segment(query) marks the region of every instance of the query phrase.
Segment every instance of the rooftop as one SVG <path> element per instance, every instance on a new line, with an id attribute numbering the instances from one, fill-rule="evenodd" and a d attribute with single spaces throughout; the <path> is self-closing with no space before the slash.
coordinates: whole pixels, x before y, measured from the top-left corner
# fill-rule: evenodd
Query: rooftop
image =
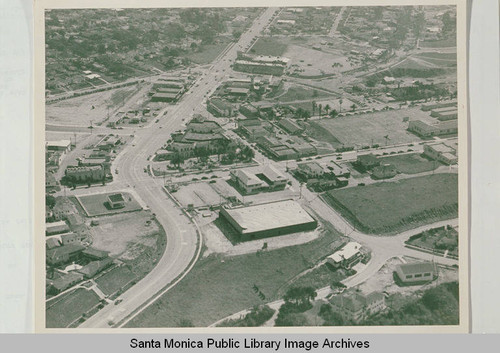
<path id="1" fill-rule="evenodd" d="M 426 272 L 434 272 L 435 270 L 435 264 L 430 262 L 420 262 L 418 263 L 411 263 L 398 265 L 401 271 L 404 275 L 416 274 Z"/>
<path id="2" fill-rule="evenodd" d="M 344 260 L 349 259 L 359 253 L 361 246 L 359 243 L 355 242 L 349 242 L 341 249 L 328 257 L 328 258 L 333 260 L 335 262 L 340 262 Z"/>
<path id="3" fill-rule="evenodd" d="M 248 233 L 261 231 L 313 222 L 315 221 L 298 203 L 292 200 L 276 202 L 251 206 L 229 209 L 224 209 L 243 229 L 243 233 Z"/>
<path id="4" fill-rule="evenodd" d="M 113 202 L 118 202 L 125 201 L 122 194 L 120 193 L 116 193 L 118 194 L 112 194 L 108 196 L 109 200 Z"/>

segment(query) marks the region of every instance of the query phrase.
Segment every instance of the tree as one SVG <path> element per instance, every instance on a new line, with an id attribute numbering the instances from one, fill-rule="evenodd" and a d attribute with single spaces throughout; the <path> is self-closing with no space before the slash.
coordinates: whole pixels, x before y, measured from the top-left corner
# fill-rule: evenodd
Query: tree
<path id="1" fill-rule="evenodd" d="M 56 200 L 54 196 L 50 195 L 46 195 L 46 206 L 50 209 L 51 209 L 55 206 L 56 202 Z"/>
<path id="2" fill-rule="evenodd" d="M 310 300 L 312 300 L 318 295 L 313 287 L 291 287 L 286 293 L 283 299 L 287 302 L 295 305 L 299 307 L 306 307 L 310 305 Z"/>
<path id="3" fill-rule="evenodd" d="M 316 101 L 312 101 L 312 115 L 316 114 L 315 113 L 315 108 L 316 110 L 317 105 Z"/>
<path id="4" fill-rule="evenodd" d="M 172 156 L 171 163 L 171 164 L 178 167 L 179 168 L 180 166 L 184 161 L 185 160 L 183 156 L 178 152 L 177 152 Z"/>
<path id="5" fill-rule="evenodd" d="M 337 110 L 333 109 L 334 110 L 331 110 L 329 115 L 333 118 L 336 118 L 338 115 L 339 114 Z"/>
<path id="6" fill-rule="evenodd" d="M 325 112 L 328 116 L 328 113 L 331 108 L 329 105 L 330 104 L 326 104 L 324 108 L 325 110 Z"/>
<path id="7" fill-rule="evenodd" d="M 319 104 L 318 106 L 319 112 L 319 116 L 323 115 L 322 114 L 322 104 Z"/>
<path id="8" fill-rule="evenodd" d="M 343 100 L 341 97 L 339 100 L 339 111 L 342 112 L 342 106 Z"/>
<path id="9" fill-rule="evenodd" d="M 356 108 L 356 104 L 352 104 L 350 107 L 353 112 L 354 112 Z"/>

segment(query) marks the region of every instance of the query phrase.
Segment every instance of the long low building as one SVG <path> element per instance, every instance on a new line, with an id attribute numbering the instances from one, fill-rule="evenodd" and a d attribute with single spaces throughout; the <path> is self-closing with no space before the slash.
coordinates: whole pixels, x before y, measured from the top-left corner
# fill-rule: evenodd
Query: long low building
<path id="1" fill-rule="evenodd" d="M 220 212 L 219 216 L 228 222 L 236 230 L 239 235 L 248 239 L 262 237 L 268 237 L 282 235 L 304 231 L 312 230 L 317 227 L 317 221 L 295 201 L 290 200 L 276 202 L 235 208 L 222 208 Z"/>

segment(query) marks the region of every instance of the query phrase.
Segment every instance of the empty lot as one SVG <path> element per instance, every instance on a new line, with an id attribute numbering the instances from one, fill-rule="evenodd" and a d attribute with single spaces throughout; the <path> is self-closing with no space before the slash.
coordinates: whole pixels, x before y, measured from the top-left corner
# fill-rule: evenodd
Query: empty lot
<path id="1" fill-rule="evenodd" d="M 137 85 L 105 91 L 68 99 L 46 105 L 46 122 L 50 124 L 63 125 L 69 125 L 90 126 L 90 122 L 96 124 L 104 120 L 107 116 L 108 112 L 111 114 L 115 109 L 124 104 L 125 100 L 139 90 Z"/>
<path id="2" fill-rule="evenodd" d="M 408 122 L 403 122 L 403 118 L 407 117 L 412 120 L 434 121 L 427 112 L 423 112 L 418 108 L 409 108 L 411 109 L 393 110 L 348 116 L 311 121 L 311 127 L 314 133 L 316 129 L 318 134 L 310 135 L 319 139 L 327 137 L 323 130 L 327 130 L 339 143 L 348 146 L 361 146 L 377 144 L 384 146 L 386 143 L 390 145 L 420 141 L 420 139 L 406 130 L 408 126 Z M 343 111 L 349 108 L 344 106 Z M 388 137 L 387 142 L 384 136 Z M 328 139 L 324 142 L 330 142 Z"/>
<path id="3" fill-rule="evenodd" d="M 436 174 L 425 176 L 406 179 L 394 182 L 382 182 L 369 185 L 329 191 L 324 195 L 324 199 L 337 210 L 355 226 L 366 233 L 391 233 L 413 228 L 429 223 L 458 217 L 458 176 L 454 174 Z"/>

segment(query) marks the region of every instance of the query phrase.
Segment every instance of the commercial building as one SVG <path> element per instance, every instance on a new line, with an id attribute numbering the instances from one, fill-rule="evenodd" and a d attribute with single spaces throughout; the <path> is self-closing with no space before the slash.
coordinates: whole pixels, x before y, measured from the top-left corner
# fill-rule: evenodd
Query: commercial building
<path id="1" fill-rule="evenodd" d="M 458 161 L 456 146 L 456 143 L 451 143 L 447 141 L 442 143 L 424 145 L 424 155 L 432 159 L 448 165 L 456 164 Z"/>
<path id="2" fill-rule="evenodd" d="M 274 75 L 280 76 L 283 75 L 289 63 L 289 59 L 287 58 L 275 56 L 262 56 L 264 55 L 253 56 L 239 52 L 238 57 L 233 66 L 234 71 L 239 71 L 257 74 Z"/>
<path id="3" fill-rule="evenodd" d="M 435 109 L 450 107 L 457 107 L 457 100 L 452 100 L 448 101 L 438 102 L 433 102 L 422 104 L 421 109 L 421 110 L 425 111 L 429 111 Z"/>
<path id="4" fill-rule="evenodd" d="M 125 200 L 122 194 L 120 193 L 115 193 L 117 194 L 112 194 L 107 196 L 107 200 L 108 204 L 112 209 L 117 209 L 126 207 L 125 206 Z"/>
<path id="5" fill-rule="evenodd" d="M 427 138 L 435 136 L 448 135 L 456 134 L 458 131 L 458 125 L 456 120 L 444 121 L 434 125 L 429 124 L 419 120 L 411 121 L 410 120 L 408 130 L 415 133 L 420 136 Z"/>
<path id="6" fill-rule="evenodd" d="M 254 238 L 275 236 L 316 229 L 317 221 L 312 217 L 296 202 L 292 200 L 283 201 L 242 207 L 234 208 L 222 208 L 220 212 L 219 216 L 230 224 L 240 236 L 247 240 Z"/>
<path id="7" fill-rule="evenodd" d="M 291 119 L 287 118 L 280 120 L 278 124 L 282 128 L 288 133 L 294 135 L 298 135 L 302 134 L 305 130 L 305 128 L 301 126 L 295 121 Z"/>
<path id="8" fill-rule="evenodd" d="M 287 177 L 272 165 L 268 165 L 256 171 L 252 171 L 243 169 L 235 169 L 230 172 L 231 180 L 236 184 L 238 188 L 246 194 L 255 194 L 264 191 L 270 191 L 283 190 L 286 186 L 288 179 Z"/>
<path id="9" fill-rule="evenodd" d="M 58 140 L 56 141 L 47 141 L 46 144 L 46 149 L 49 151 L 58 151 L 64 153 L 68 153 L 71 149 L 71 141 L 69 140 Z"/>
<path id="10" fill-rule="evenodd" d="M 430 262 L 419 262 L 417 263 L 411 263 L 398 265 L 396 268 L 396 273 L 401 282 L 406 283 L 410 283 L 431 281 L 437 278 L 437 269 L 435 264 Z"/>
<path id="11" fill-rule="evenodd" d="M 350 268 L 359 262 L 363 258 L 363 254 L 361 251 L 362 245 L 356 242 L 349 242 L 340 249 L 331 255 L 327 257 L 327 262 L 334 267 L 337 268 L 341 267 L 346 268 Z"/>
<path id="12" fill-rule="evenodd" d="M 340 295 L 333 296 L 330 300 L 330 304 L 332 305 L 333 309 L 342 315 L 344 319 L 357 322 L 365 318 L 386 308 L 385 299 L 384 295 L 379 292 L 372 292 L 366 295 L 353 290 L 347 292 Z"/>
<path id="13" fill-rule="evenodd" d="M 279 139 L 275 137 L 269 137 L 265 136 L 257 139 L 257 144 L 273 158 L 276 160 L 283 160 L 294 159 L 316 155 L 317 151 L 316 147 L 297 136 L 286 136 L 288 137 Z"/>
<path id="14" fill-rule="evenodd" d="M 256 107 L 251 104 L 244 104 L 240 106 L 239 111 L 246 117 L 250 119 L 258 118 L 260 115 L 259 111 Z"/>
<path id="15" fill-rule="evenodd" d="M 452 106 L 453 107 L 446 107 L 434 109 L 431 112 L 431 116 L 436 118 L 441 121 L 451 120 L 459 118 L 458 117 L 458 110 L 457 108 Z"/>
<path id="16" fill-rule="evenodd" d="M 168 103 L 177 101 L 179 99 L 181 95 L 181 91 L 177 91 L 179 92 L 162 92 L 154 93 L 152 97 L 151 98 L 151 102 L 166 102 Z"/>
<path id="17" fill-rule="evenodd" d="M 232 104 L 223 99 L 218 98 L 214 98 L 207 101 L 207 109 L 210 113 L 216 117 L 231 117 L 233 114 L 233 108 Z"/>

